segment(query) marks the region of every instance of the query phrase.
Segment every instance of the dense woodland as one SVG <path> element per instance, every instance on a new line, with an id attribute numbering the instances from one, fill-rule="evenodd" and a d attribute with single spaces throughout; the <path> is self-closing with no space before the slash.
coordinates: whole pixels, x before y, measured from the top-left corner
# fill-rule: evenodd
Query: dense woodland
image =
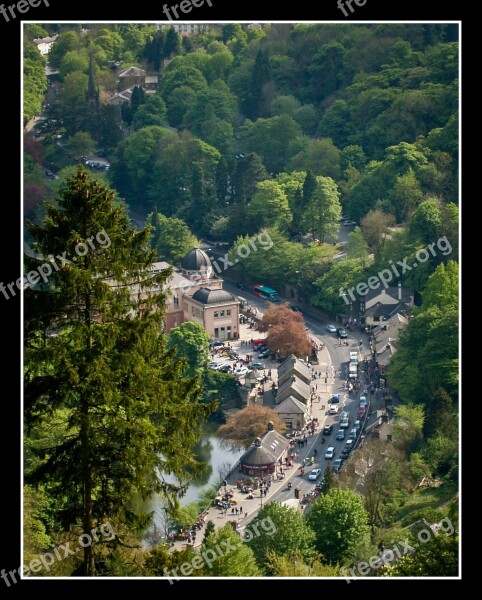
<path id="1" fill-rule="evenodd" d="M 228 375 L 207 373 L 200 357 L 192 358 L 192 348 L 207 344 L 200 331 L 186 331 L 173 341 L 155 329 L 162 308 L 132 306 L 140 319 L 127 318 L 125 294 L 108 287 L 108 275 L 142 282 L 150 259 L 176 263 L 200 239 L 229 242 L 233 249 L 264 228 L 275 242 L 266 261 L 253 254 L 237 265 L 243 277 L 259 279 L 274 287 L 295 284 L 308 303 L 332 315 L 346 307 L 339 293 L 407 256 L 412 265 L 419 250 L 444 238 L 450 248 L 399 277 L 402 284 L 415 290 L 418 305 L 401 339 L 390 372 L 390 381 L 403 403 L 398 410 L 393 446 L 375 450 L 385 457 L 357 493 L 353 492 L 355 475 L 347 467 L 336 484 L 327 474 L 327 489 L 306 518 L 269 504 L 261 515 L 283 524 L 278 534 L 243 546 L 225 563 L 195 574 L 216 575 L 339 575 L 341 566 L 369 558 L 384 543 L 407 534 L 400 528 L 424 516 L 430 523 L 449 514 L 456 523 L 458 471 L 458 165 L 459 47 L 455 24 L 265 25 L 260 30 L 230 23 L 189 38 L 151 25 L 26 25 L 24 41 L 24 122 L 41 114 L 46 92 L 51 95 L 38 136 L 24 136 L 24 206 L 29 225 L 26 241 L 43 255 L 61 253 L 96 228 L 113 230 L 112 247 L 54 275 L 48 290 L 26 292 L 26 343 L 25 549 L 30 558 L 108 518 L 120 535 L 56 566 L 55 574 L 157 575 L 188 560 L 188 554 L 135 548 L 150 516 L 134 511 L 132 499 L 159 491 L 173 517 L 181 519 L 178 499 L 188 481 L 200 468 L 191 450 L 207 418 L 223 420 L 221 408 L 237 395 Z M 455 536 L 426 544 L 423 567 L 405 559 L 385 570 L 384 575 L 447 575 L 456 573 L 457 542 Z M 130 102 L 117 106 L 108 101 L 118 90 L 118 72 L 134 65 L 160 77 L 155 95 L 135 87 Z M 58 33 L 47 62 L 58 71 L 47 86 L 45 64 L 32 39 Z M 335 258 L 342 213 L 356 221 L 343 261 Z M 110 171 L 90 174 L 74 165 L 88 153 L 108 158 Z M 338 543 L 329 524 L 352 514 L 350 535 Z M 180 488 L 171 487 L 154 477 L 154 468 L 180 477 Z M 236 534 L 226 528 L 206 535 L 205 548 Z M 149 227 L 139 232 L 131 227 L 127 210 L 143 217 Z M 423 477 L 443 484 L 433 489 L 416 489 Z M 45 167 L 58 172 L 59 180 L 45 179 Z M 169 395 L 184 399 L 176 408 L 166 400 Z M 168 453 L 162 437 L 168 429 L 171 446 Z M 435 574 L 430 552 L 441 571 Z"/>

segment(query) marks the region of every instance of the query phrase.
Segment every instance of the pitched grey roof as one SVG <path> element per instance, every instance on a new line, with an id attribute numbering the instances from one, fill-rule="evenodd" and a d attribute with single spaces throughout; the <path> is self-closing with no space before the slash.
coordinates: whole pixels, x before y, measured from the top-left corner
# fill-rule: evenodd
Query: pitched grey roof
<path id="1" fill-rule="evenodd" d="M 289 392 L 288 396 L 294 392 L 303 399 L 307 402 L 310 397 L 311 393 L 310 386 L 303 381 L 296 377 L 294 382 L 291 378 L 289 378 L 279 386 L 278 391 L 276 398 L 278 399 L 282 396 L 286 397 L 286 392 Z"/>
<path id="2" fill-rule="evenodd" d="M 279 405 L 274 408 L 275 412 L 279 414 L 304 414 L 308 411 L 308 407 L 296 398 L 292 396 L 288 396 L 287 398 L 282 401 Z"/>
<path id="3" fill-rule="evenodd" d="M 385 366 L 389 364 L 392 356 L 396 351 L 401 330 L 408 324 L 408 319 L 403 315 L 397 313 L 391 317 L 388 321 L 383 322 L 382 325 L 376 336 L 377 348 L 377 360 L 380 365 Z"/>
<path id="4" fill-rule="evenodd" d="M 273 452 L 278 458 L 285 449 L 289 445 L 289 441 L 282 435 L 274 430 L 266 432 L 261 439 L 262 446 Z"/>
<path id="5" fill-rule="evenodd" d="M 394 299 L 398 299 L 398 286 L 389 286 L 381 290 L 382 289 L 370 289 L 367 294 L 363 296 L 363 300 L 367 302 L 372 299 L 380 297 L 382 299 L 384 294 L 382 292 L 384 291 L 386 295 L 390 296 Z M 413 289 L 407 288 L 402 286 L 401 290 L 402 294 L 402 302 L 409 303 L 414 294 Z"/>
<path id="6" fill-rule="evenodd" d="M 311 381 L 310 372 L 308 367 L 301 361 L 293 355 L 291 355 L 284 360 L 278 367 L 278 384 L 281 385 L 292 375 L 294 375 L 299 378 L 303 380 L 307 383 Z"/>
<path id="7" fill-rule="evenodd" d="M 408 314 L 412 309 L 412 307 L 405 303 L 389 304 L 382 304 L 381 302 L 377 302 L 377 303 L 365 311 L 364 316 L 367 317 L 390 317 L 397 313 L 404 313 Z"/>
<path id="8" fill-rule="evenodd" d="M 131 76 L 135 76 L 139 77 L 145 75 L 146 71 L 137 67 L 132 66 L 127 69 L 123 71 L 119 74 L 119 78 L 129 77 Z"/>

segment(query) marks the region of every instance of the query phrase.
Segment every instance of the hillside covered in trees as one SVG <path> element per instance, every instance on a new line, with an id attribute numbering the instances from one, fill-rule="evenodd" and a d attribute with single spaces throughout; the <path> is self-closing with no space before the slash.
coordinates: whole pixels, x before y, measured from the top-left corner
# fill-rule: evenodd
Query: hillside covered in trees
<path id="1" fill-rule="evenodd" d="M 417 519 L 457 521 L 459 382 L 458 344 L 459 146 L 459 44 L 456 24 L 267 24 L 255 29 L 239 24 L 216 25 L 184 38 L 170 28 L 158 28 L 153 24 L 48 24 L 24 26 L 24 123 L 41 118 L 24 140 L 24 210 L 29 223 L 25 242 L 46 255 L 71 247 L 93 226 L 114 228 L 115 245 L 55 274 L 42 304 L 32 290 L 26 292 L 26 339 L 25 546 L 28 559 L 85 530 L 97 519 L 109 518 L 120 534 L 97 552 L 97 566 L 101 574 L 158 576 L 194 558 L 194 549 L 170 553 L 163 548 L 140 549 L 139 540 L 152 515 L 133 510 L 133 499 L 158 491 L 177 519 L 181 511 L 178 500 L 200 465 L 191 451 L 207 418 L 218 414 L 219 400 L 237 395 L 233 378 L 206 370 L 203 356 L 181 361 L 183 341 L 158 330 L 164 295 L 152 316 L 123 292 L 111 289 L 103 279 L 109 271 L 121 280 L 143 276 L 151 261 L 178 263 L 188 250 L 205 239 L 228 244 L 231 258 L 261 230 L 266 230 L 274 243 L 262 261 L 254 252 L 235 265 L 241 277 L 281 289 L 290 283 L 307 303 L 331 317 L 347 309 L 339 289 L 349 289 L 401 260 L 418 268 L 404 268 L 392 281 L 414 290 L 416 303 L 390 366 L 390 383 L 402 402 L 396 411 L 393 442 L 360 454 L 360 460 L 376 465 L 366 477 L 347 467 L 337 480 L 327 471 L 323 492 L 306 517 L 274 503 L 267 504 L 255 519 L 270 518 L 280 525 L 277 535 L 262 535 L 251 545 L 242 544 L 228 559 L 194 574 L 210 576 L 341 576 L 343 566 L 366 560 L 386 544 L 407 540 L 405 527 Z M 418 565 L 409 558 L 379 573 L 385 575 L 454 575 L 457 567 L 457 538 L 437 538 L 425 546 Z M 74 558 L 54 566 L 53 575 L 93 574 L 93 553 L 86 551 L 81 562 Z M 138 81 L 121 102 L 119 74 L 132 67 L 158 81 L 154 89 Z M 236 537 L 229 526 L 205 534 L 202 551 Z M 33 39 L 58 34 L 48 56 L 49 78 Z M 109 162 L 109 169 L 88 173 L 75 165 L 94 153 Z M 179 487 L 155 480 L 153 469 L 179 477 Z M 339 240 L 344 217 L 354 222 L 346 244 Z M 348 524 L 342 541 L 332 524 Z M 184 398 L 176 409 L 167 398 L 174 395 Z M 417 259 L 432 246 L 430 261 Z M 439 487 L 418 489 L 424 479 Z M 139 231 L 133 217 L 149 226 Z M 51 334 L 65 320 L 61 335 Z"/>

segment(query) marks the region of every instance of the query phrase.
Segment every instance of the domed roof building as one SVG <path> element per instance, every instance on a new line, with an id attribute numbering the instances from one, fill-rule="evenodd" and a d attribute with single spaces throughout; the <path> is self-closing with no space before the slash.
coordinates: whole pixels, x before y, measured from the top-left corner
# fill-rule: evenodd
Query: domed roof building
<path id="1" fill-rule="evenodd" d="M 245 453 L 240 460 L 241 471 L 245 474 L 252 476 L 261 476 L 273 474 L 278 470 L 282 470 L 281 464 L 289 448 L 289 441 L 282 435 L 274 430 L 273 422 L 269 422 L 268 429 L 262 436 L 255 439 L 254 443 Z"/>
<path id="2" fill-rule="evenodd" d="M 181 264 L 182 274 L 187 277 L 197 276 L 197 279 L 205 281 L 211 279 L 215 276 L 211 260 L 205 251 L 199 248 L 194 248 L 187 253 L 184 257 Z"/>
<path id="3" fill-rule="evenodd" d="M 223 279 L 217 276 L 214 272 L 211 260 L 206 252 L 199 248 L 193 248 L 184 257 L 181 262 L 181 266 L 172 268 L 172 275 L 162 288 L 167 291 L 165 319 L 162 326 L 167 331 L 179 326 L 187 321 L 196 322 L 204 328 L 212 340 L 233 340 L 239 338 L 239 310 L 241 302 L 237 297 L 223 288 Z M 139 299 L 159 292 L 159 286 L 154 284 L 151 290 L 132 288 L 132 295 Z M 151 273 L 156 274 L 168 269 L 172 266 L 163 260 L 151 265 Z"/>
<path id="4" fill-rule="evenodd" d="M 225 290 L 221 289 L 216 289 L 212 290 L 208 288 L 203 287 L 194 293 L 192 297 L 196 301 L 206 305 L 213 304 L 220 304 L 228 302 L 229 303 L 236 302 L 237 300 L 233 294 Z"/>
<path id="5" fill-rule="evenodd" d="M 227 291 L 222 289 L 211 289 L 207 287 L 201 287 L 192 294 L 184 296 L 184 302 L 186 306 L 187 318 L 192 321 L 199 322 L 205 329 L 210 336 L 212 341 L 237 339 L 239 336 L 239 310 L 240 302 L 234 295 Z"/>

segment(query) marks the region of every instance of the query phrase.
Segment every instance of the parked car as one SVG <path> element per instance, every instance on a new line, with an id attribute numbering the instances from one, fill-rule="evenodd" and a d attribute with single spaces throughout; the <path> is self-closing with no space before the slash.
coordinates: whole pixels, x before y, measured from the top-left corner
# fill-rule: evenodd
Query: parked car
<path id="1" fill-rule="evenodd" d="M 340 424 L 339 424 L 341 429 L 348 429 L 349 427 L 349 414 L 345 412 L 340 415 Z"/>
<path id="2" fill-rule="evenodd" d="M 248 364 L 247 367 L 250 370 L 255 370 L 253 369 L 259 370 L 263 370 L 266 368 L 264 364 L 259 362 L 252 362 Z"/>
<path id="3" fill-rule="evenodd" d="M 361 428 L 361 420 L 356 420 L 353 426 L 353 428 L 357 430 L 358 432 Z"/>
<path id="4" fill-rule="evenodd" d="M 331 405 L 332 404 L 336 404 L 340 402 L 340 398 L 339 394 L 333 394 L 330 400 Z"/>
<path id="5" fill-rule="evenodd" d="M 219 369 L 220 372 L 227 373 L 232 371 L 232 369 L 230 365 L 226 363 L 227 364 L 222 365 Z"/>
<path id="6" fill-rule="evenodd" d="M 352 428 L 350 432 L 348 437 L 351 439 L 356 440 L 356 439 L 358 435 L 358 430 L 354 428 Z"/>
<path id="7" fill-rule="evenodd" d="M 238 289 L 245 289 L 245 284 L 240 282 L 238 282 L 237 285 Z"/>
<path id="8" fill-rule="evenodd" d="M 258 339 L 254 339 L 252 342 L 253 348 L 257 349 L 260 347 L 258 346 L 264 345 L 266 348 L 266 338 L 262 338 Z"/>
<path id="9" fill-rule="evenodd" d="M 343 462 L 343 459 L 341 458 L 337 458 L 333 463 L 333 471 L 336 473 L 340 470 Z"/>
<path id="10" fill-rule="evenodd" d="M 269 348 L 265 349 L 265 350 L 258 354 L 258 356 L 260 359 L 264 359 L 269 357 L 271 353 L 271 351 Z"/>
<path id="11" fill-rule="evenodd" d="M 267 346 L 265 344 L 261 344 L 255 348 L 258 353 L 263 352 L 267 349 Z"/>
<path id="12" fill-rule="evenodd" d="M 219 369 L 220 365 L 221 367 L 220 363 L 216 362 L 209 362 L 207 366 L 208 366 L 208 368 L 215 370 Z"/>
<path id="13" fill-rule="evenodd" d="M 343 339 L 345 339 L 349 336 L 344 328 L 339 328 L 336 330 L 338 338 Z"/>
<path id="14" fill-rule="evenodd" d="M 333 446 L 329 446 L 331 447 L 328 447 L 324 455 L 325 459 L 333 459 L 335 451 L 335 449 Z"/>
<path id="15" fill-rule="evenodd" d="M 336 415 L 338 412 L 338 405 L 334 404 L 333 403 L 330 407 L 329 412 L 330 415 Z"/>
<path id="16" fill-rule="evenodd" d="M 355 226 L 356 224 L 356 222 L 351 220 L 347 220 L 343 222 L 344 226 Z"/>
<path id="17" fill-rule="evenodd" d="M 339 429 L 336 435 L 336 440 L 344 440 L 345 438 L 345 430 L 343 429 Z"/>
<path id="18" fill-rule="evenodd" d="M 346 448 L 344 448 L 341 453 L 341 458 L 345 459 L 348 458 L 349 454 L 350 454 L 350 450 Z"/>
<path id="19" fill-rule="evenodd" d="M 346 441 L 345 449 L 347 449 L 350 453 L 353 448 L 355 443 L 355 440 L 350 439 Z"/>
<path id="20" fill-rule="evenodd" d="M 335 333 L 337 332 L 337 328 L 332 324 L 328 324 L 326 327 L 326 330 L 330 333 Z"/>
<path id="21" fill-rule="evenodd" d="M 361 396 L 359 400 L 359 408 L 366 407 L 368 404 L 367 400 L 365 396 Z"/>
<path id="22" fill-rule="evenodd" d="M 311 481 L 317 480 L 320 476 L 322 472 L 321 469 L 317 468 L 319 469 L 314 469 L 309 473 L 308 478 Z"/>
<path id="23" fill-rule="evenodd" d="M 332 433 L 333 429 L 333 425 L 331 424 L 327 425 L 325 425 L 323 429 L 323 434 L 325 435 L 329 435 Z"/>
<path id="24" fill-rule="evenodd" d="M 366 414 L 366 407 L 361 407 L 363 408 L 359 408 L 357 414 L 357 418 L 360 419 L 360 420 L 365 418 Z"/>
<path id="25" fill-rule="evenodd" d="M 235 373 L 237 375 L 244 375 L 248 373 L 249 371 L 249 369 L 245 366 L 240 367 L 236 368 Z"/>

